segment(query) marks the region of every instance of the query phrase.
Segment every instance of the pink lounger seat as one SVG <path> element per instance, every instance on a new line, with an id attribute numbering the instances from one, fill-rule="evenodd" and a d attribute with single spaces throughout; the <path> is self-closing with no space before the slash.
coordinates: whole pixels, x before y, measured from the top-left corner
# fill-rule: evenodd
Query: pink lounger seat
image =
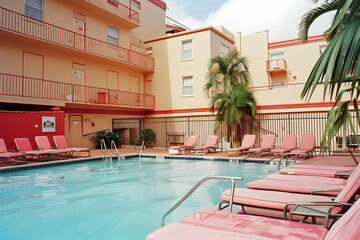
<path id="1" fill-rule="evenodd" d="M 9 152 L 6 146 L 4 139 L 0 138 L 0 159 L 4 159 L 5 161 L 12 162 L 11 159 L 22 158 L 24 158 L 24 154 L 23 153 L 15 152 Z"/>
<path id="2" fill-rule="evenodd" d="M 298 164 L 294 164 L 289 168 L 294 169 L 299 169 L 297 168 L 304 169 L 311 169 L 328 170 L 345 171 L 352 171 L 358 166 L 335 166 L 317 165 L 306 165 Z"/>
<path id="3" fill-rule="evenodd" d="M 183 218 L 180 223 L 171 223 L 149 234 L 145 240 L 200 240 L 204 239 L 211 240 L 215 239 L 220 240 L 231 240 L 236 239 L 240 240 L 247 239 L 254 239 L 263 240 L 267 239 L 280 240 L 340 240 L 344 239 L 349 240 L 356 240 L 360 239 L 360 228 L 357 226 L 360 221 L 360 199 L 328 230 L 320 226 L 269 218 L 266 217 L 252 216 L 241 214 L 227 213 L 214 210 L 203 209 L 188 217 Z"/>
<path id="4" fill-rule="evenodd" d="M 313 193 L 320 195 L 328 195 L 337 196 L 346 184 L 338 184 L 340 185 L 321 183 L 315 182 L 309 183 L 311 182 L 292 181 L 289 183 L 288 181 L 268 179 L 263 179 L 247 183 L 247 189 L 258 189 L 276 191 L 288 192 L 297 193 L 311 194 L 314 190 L 322 190 L 329 189 L 329 191 L 324 191 Z M 331 191 L 330 189 L 336 189 Z"/>
<path id="5" fill-rule="evenodd" d="M 269 179 L 286 181 L 291 182 L 296 181 L 303 182 L 306 184 L 307 182 L 314 183 L 312 182 L 320 183 L 338 185 L 344 185 L 346 184 L 346 180 L 342 178 L 332 178 L 326 177 L 310 176 L 296 175 L 276 174 L 270 174 L 272 175 L 268 175 L 265 179 Z"/>
<path id="6" fill-rule="evenodd" d="M 280 174 L 295 175 L 315 176 L 324 177 L 328 177 L 333 178 L 337 177 L 338 173 L 342 171 L 335 170 L 323 169 L 315 169 L 297 168 L 286 168 L 280 170 Z"/>
<path id="7" fill-rule="evenodd" d="M 90 150 L 89 148 L 71 147 L 68 146 L 65 136 L 61 135 L 57 135 L 59 136 L 53 136 L 53 139 L 56 146 L 57 147 L 61 149 L 65 149 L 70 151 L 73 152 L 79 152 L 77 153 L 84 152 L 88 152 L 88 156 L 90 156 Z"/>
<path id="8" fill-rule="evenodd" d="M 182 218 L 181 223 L 201 227 L 219 230 L 235 232 L 254 236 L 265 237 L 273 239 L 306 239 L 310 240 L 322 239 L 328 231 L 326 228 L 313 225 L 296 222 L 280 220 L 267 217 L 263 217 L 243 214 L 228 213 L 212 209 L 201 209 L 192 215 Z"/>
<path id="9" fill-rule="evenodd" d="M 260 153 L 258 154 L 265 152 L 270 152 L 270 151 L 274 146 L 276 138 L 276 135 L 263 135 L 263 140 L 262 138 L 261 146 L 258 148 L 250 148 L 248 152 L 253 154 Z"/>
<path id="10" fill-rule="evenodd" d="M 172 149 L 173 149 L 181 151 L 190 152 L 191 149 L 193 149 L 199 138 L 199 136 L 193 136 L 189 137 L 185 145 L 177 146 L 173 146 L 169 148 Z"/>
<path id="11" fill-rule="evenodd" d="M 243 140 L 241 146 L 234 148 L 227 149 L 227 155 L 229 155 L 234 154 L 238 156 L 240 153 L 244 152 L 248 152 L 248 150 L 252 148 L 254 145 L 256 137 L 256 135 L 251 135 L 247 134 L 249 135 L 244 135 Z"/>
<path id="12" fill-rule="evenodd" d="M 300 145 L 298 149 L 295 149 L 290 152 L 291 154 L 300 155 L 311 156 L 309 155 L 313 153 L 315 146 L 315 134 L 302 134 L 301 136 Z"/>
<path id="13" fill-rule="evenodd" d="M 36 157 L 36 158 L 38 161 L 42 159 L 46 160 L 48 159 L 52 159 L 52 158 L 55 153 L 49 150 L 33 150 L 32 146 L 28 138 L 16 138 L 14 139 L 16 147 L 20 152 L 26 154 L 24 155 L 29 156 L 32 158 Z"/>
<path id="14" fill-rule="evenodd" d="M 218 141 L 218 136 L 216 135 L 212 135 L 214 136 L 209 136 L 206 138 L 205 145 L 198 147 L 194 149 L 195 153 L 200 152 L 205 152 L 205 153 L 210 151 L 211 150 L 215 152 L 216 152 L 217 143 Z"/>
<path id="15" fill-rule="evenodd" d="M 48 138 L 47 136 L 37 136 L 36 135 L 35 140 L 39 149 L 50 151 L 57 154 L 57 155 L 61 156 L 61 154 L 65 155 L 66 156 L 71 156 L 71 151 L 67 149 L 54 149 L 52 148 Z"/>
<path id="16" fill-rule="evenodd" d="M 235 188 L 233 203 L 244 206 L 250 206 L 283 210 L 287 203 L 304 202 L 302 203 L 313 202 L 339 202 L 346 203 L 350 201 L 359 190 L 360 186 L 360 166 L 353 173 L 347 181 L 346 185 L 333 201 L 330 197 L 324 196 L 282 192 L 262 190 L 249 189 L 241 188 Z M 226 202 L 230 202 L 230 189 L 221 194 L 222 201 Z M 338 207 L 333 207 L 333 213 L 337 213 L 341 211 L 342 207 L 336 206 Z"/>
<path id="17" fill-rule="evenodd" d="M 283 140 L 281 148 L 272 149 L 271 152 L 271 154 L 282 154 L 287 153 L 296 148 L 297 142 L 297 135 L 295 134 L 285 134 L 283 138 Z"/>

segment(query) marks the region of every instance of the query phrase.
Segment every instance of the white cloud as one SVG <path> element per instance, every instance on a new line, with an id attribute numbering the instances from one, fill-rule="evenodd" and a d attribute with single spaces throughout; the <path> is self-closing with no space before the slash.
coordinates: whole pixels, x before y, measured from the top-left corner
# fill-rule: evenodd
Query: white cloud
<path id="1" fill-rule="evenodd" d="M 297 38 L 298 26 L 302 17 L 308 10 L 317 6 L 308 0 L 227 0 L 217 11 L 209 13 L 208 17 L 204 20 L 197 19 L 193 16 L 186 14 L 187 3 L 180 0 L 167 0 L 168 10 L 167 15 L 192 29 L 208 26 L 216 26 L 221 25 L 233 32 L 240 32 L 244 34 L 265 30 L 269 30 L 269 35 L 270 41 L 274 41 Z M 310 30 L 310 35 L 315 35 L 322 34 L 330 25 L 331 19 L 331 15 L 327 14 L 316 21 Z"/>

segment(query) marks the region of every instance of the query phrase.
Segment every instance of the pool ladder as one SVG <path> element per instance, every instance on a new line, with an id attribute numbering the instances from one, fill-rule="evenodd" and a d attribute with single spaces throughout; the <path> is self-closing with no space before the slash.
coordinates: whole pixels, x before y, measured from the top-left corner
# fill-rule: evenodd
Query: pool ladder
<path id="1" fill-rule="evenodd" d="M 236 177 L 216 176 L 208 176 L 199 181 L 185 196 L 181 199 L 169 210 L 163 215 L 161 225 L 164 226 L 166 218 L 184 202 L 190 195 L 194 192 L 205 182 L 209 180 L 230 180 L 232 184 L 231 186 L 230 199 L 228 207 L 228 212 L 231 213 L 232 211 L 233 202 L 235 187 L 235 181 L 241 181 L 244 179 L 241 177 Z"/>
<path id="2" fill-rule="evenodd" d="M 103 160 L 106 160 L 107 156 L 107 149 L 106 144 L 104 139 L 101 139 L 101 153 Z M 111 144 L 111 156 L 114 156 L 114 149 L 117 154 L 118 158 L 119 161 L 120 159 L 120 155 L 116 146 L 115 142 L 112 139 L 110 146 Z"/>

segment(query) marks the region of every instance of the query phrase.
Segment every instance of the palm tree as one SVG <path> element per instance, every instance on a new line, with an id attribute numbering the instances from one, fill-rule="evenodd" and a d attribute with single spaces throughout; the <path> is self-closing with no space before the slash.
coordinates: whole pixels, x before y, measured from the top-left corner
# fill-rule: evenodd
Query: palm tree
<path id="1" fill-rule="evenodd" d="M 247 84 L 240 83 L 231 88 L 230 92 L 223 92 L 215 94 L 211 99 L 211 104 L 210 111 L 214 113 L 217 108 L 216 119 L 218 125 L 225 121 L 229 128 L 235 124 L 240 124 L 242 118 L 243 112 L 252 117 L 256 114 L 256 102 L 252 92 L 247 91 Z"/>
<path id="2" fill-rule="evenodd" d="M 235 51 L 230 51 L 224 56 L 216 56 L 210 59 L 209 67 L 208 68 L 207 81 L 204 87 L 204 91 L 209 97 L 209 92 L 211 88 L 218 90 L 222 90 L 225 92 L 230 92 L 231 88 L 239 83 L 245 83 L 243 84 L 249 83 L 250 75 L 246 58 L 239 55 L 239 53 Z"/>
<path id="3" fill-rule="evenodd" d="M 309 28 L 316 18 L 328 12 L 336 11 L 331 27 L 324 33 L 328 35 L 327 39 L 329 43 L 326 49 L 317 62 L 309 76 L 300 97 L 310 99 L 316 88 L 322 82 L 324 86 L 324 99 L 328 92 L 330 93 L 330 100 L 335 99 L 335 104 L 328 114 L 327 123 L 321 145 L 323 150 L 327 142 L 329 146 L 333 137 L 343 127 L 343 140 L 344 142 L 348 123 L 355 136 L 357 135 L 353 124 L 351 120 L 350 105 L 353 104 L 356 114 L 358 124 L 360 124 L 360 114 L 358 104 L 360 90 L 360 0 L 325 0 L 323 4 L 304 15 L 300 24 L 299 36 L 303 41 L 307 40 Z M 343 151 L 346 145 L 345 142 L 342 143 Z M 347 100 L 342 100 L 345 95 Z M 360 141 L 356 138 L 358 145 Z M 314 3 L 319 1 L 313 0 Z"/>

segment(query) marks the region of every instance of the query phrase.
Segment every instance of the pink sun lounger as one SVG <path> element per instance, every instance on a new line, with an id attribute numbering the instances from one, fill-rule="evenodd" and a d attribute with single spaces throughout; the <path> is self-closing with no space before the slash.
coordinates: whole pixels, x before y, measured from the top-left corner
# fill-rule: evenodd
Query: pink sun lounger
<path id="1" fill-rule="evenodd" d="M 198 147 L 194 149 L 195 153 L 200 152 L 205 152 L 205 153 L 210 151 L 211 150 L 215 152 L 216 152 L 217 143 L 218 141 L 218 136 L 216 135 L 212 135 L 214 136 L 208 136 L 206 139 L 205 145 Z"/>
<path id="2" fill-rule="evenodd" d="M 228 213 L 210 209 L 202 209 L 190 216 L 183 218 L 180 223 L 171 223 L 149 234 L 145 240 L 198 240 L 202 239 L 211 240 L 249 240 L 253 239 L 262 240 L 332 240 L 358 240 L 360 237 L 360 228 L 357 226 L 360 221 L 360 200 L 358 200 L 329 230 L 319 225 L 312 225 L 305 223 L 295 222 L 265 217 L 241 214 Z"/>
<path id="3" fill-rule="evenodd" d="M 311 182 L 293 181 L 288 181 L 268 179 L 263 179 L 247 183 L 247 189 L 258 189 L 276 191 L 288 192 L 297 193 L 309 194 L 328 195 L 337 196 L 342 189 L 344 188 L 345 184 L 330 184 L 314 182 L 310 183 Z"/>
<path id="4" fill-rule="evenodd" d="M 256 135 L 244 135 L 243 140 L 241 146 L 234 148 L 227 149 L 227 155 L 235 154 L 237 157 L 240 153 L 244 152 L 248 152 L 248 150 L 254 147 L 255 139 L 256 139 Z"/>
<path id="5" fill-rule="evenodd" d="M 77 153 L 84 152 L 88 152 L 88 156 L 90 156 L 90 149 L 88 148 L 73 147 L 69 147 L 66 140 L 64 135 L 60 135 L 56 136 L 53 136 L 53 139 L 55 144 L 57 148 L 68 150 L 74 153 L 75 152 L 79 152 Z"/>
<path id="6" fill-rule="evenodd" d="M 348 169 L 345 167 L 341 167 L 337 169 L 320 169 L 300 168 L 294 168 L 290 167 L 292 168 L 285 168 L 280 170 L 280 174 L 295 175 L 315 176 L 324 177 L 328 177 L 333 178 L 338 177 L 339 173 L 341 176 L 340 172 L 352 172 L 354 168 Z"/>
<path id="7" fill-rule="evenodd" d="M 247 186 L 248 189 L 260 189 L 265 190 L 278 191 L 298 193 L 312 194 L 329 195 L 335 196 L 339 195 L 339 192 L 344 188 L 346 184 L 354 179 L 360 179 L 360 166 L 359 164 L 346 182 L 342 184 L 336 184 L 332 183 L 330 184 L 318 181 L 308 182 L 310 181 L 290 181 L 286 180 L 286 181 L 279 179 L 265 179 L 253 181 L 248 183 Z"/>
<path id="8" fill-rule="evenodd" d="M 67 149 L 53 149 L 50 144 L 49 140 L 47 136 L 37 136 L 36 135 L 35 140 L 39 149 L 50 151 L 55 153 L 60 156 L 62 154 L 68 157 L 69 156 L 71 156 L 71 151 Z"/>
<path id="9" fill-rule="evenodd" d="M 12 162 L 11 159 L 23 158 L 24 160 L 24 155 L 23 153 L 15 152 L 9 152 L 7 149 L 4 139 L 0 138 L 0 159 L 4 159 L 5 161 Z M 27 163 L 25 162 L 20 162 L 23 163 Z"/>
<path id="10" fill-rule="evenodd" d="M 359 190 L 360 186 L 360 166 L 354 172 L 347 181 L 346 185 L 334 200 L 326 196 L 312 195 L 293 193 L 273 191 L 239 188 L 235 188 L 233 203 L 239 205 L 246 206 L 250 206 L 264 208 L 268 208 L 272 209 L 283 210 L 287 203 L 293 203 L 300 202 L 304 203 L 313 202 L 337 202 L 348 203 L 354 196 Z M 230 190 L 227 190 L 221 194 L 221 198 L 223 202 L 230 203 Z M 335 206 L 332 211 L 334 213 L 339 213 L 343 207 L 339 206 Z"/>
<path id="11" fill-rule="evenodd" d="M 315 147 L 315 134 L 302 134 L 301 136 L 300 145 L 298 149 L 295 149 L 290 152 L 291 154 L 300 155 L 310 156 L 313 152 Z"/>
<path id="12" fill-rule="evenodd" d="M 283 140 L 281 148 L 272 149 L 270 152 L 272 153 L 270 154 L 282 154 L 290 152 L 290 151 L 295 149 L 297 144 L 297 135 L 295 134 L 285 134 L 283 138 Z"/>
<path id="13" fill-rule="evenodd" d="M 39 162 L 41 159 L 46 160 L 52 159 L 53 155 L 57 153 L 47 150 L 33 150 L 33 149 L 30 142 L 28 138 L 16 138 L 14 139 L 16 147 L 18 150 L 19 151 L 27 156 L 29 156 L 32 158 L 36 157 L 36 158 Z"/>
<path id="14" fill-rule="evenodd" d="M 191 149 L 193 149 L 199 138 L 199 136 L 190 136 L 187 141 L 185 145 L 177 146 L 173 146 L 169 148 L 172 149 L 181 151 L 185 151 L 185 153 L 186 153 L 190 152 Z"/>
<path id="15" fill-rule="evenodd" d="M 274 147 L 276 136 L 277 135 L 263 135 L 263 140 L 262 138 L 261 146 L 258 148 L 252 148 L 248 150 L 249 154 L 251 154 L 252 152 L 253 155 L 257 153 L 270 152 L 270 150 Z"/>
<path id="16" fill-rule="evenodd" d="M 266 179 L 279 180 L 291 182 L 289 184 L 294 181 L 303 182 L 304 184 L 309 183 L 307 182 L 313 183 L 313 182 L 326 184 L 341 185 L 345 185 L 346 183 L 346 179 L 340 178 L 321 177 L 315 176 L 292 175 L 291 175 L 281 174 L 271 174 L 264 178 Z"/>

